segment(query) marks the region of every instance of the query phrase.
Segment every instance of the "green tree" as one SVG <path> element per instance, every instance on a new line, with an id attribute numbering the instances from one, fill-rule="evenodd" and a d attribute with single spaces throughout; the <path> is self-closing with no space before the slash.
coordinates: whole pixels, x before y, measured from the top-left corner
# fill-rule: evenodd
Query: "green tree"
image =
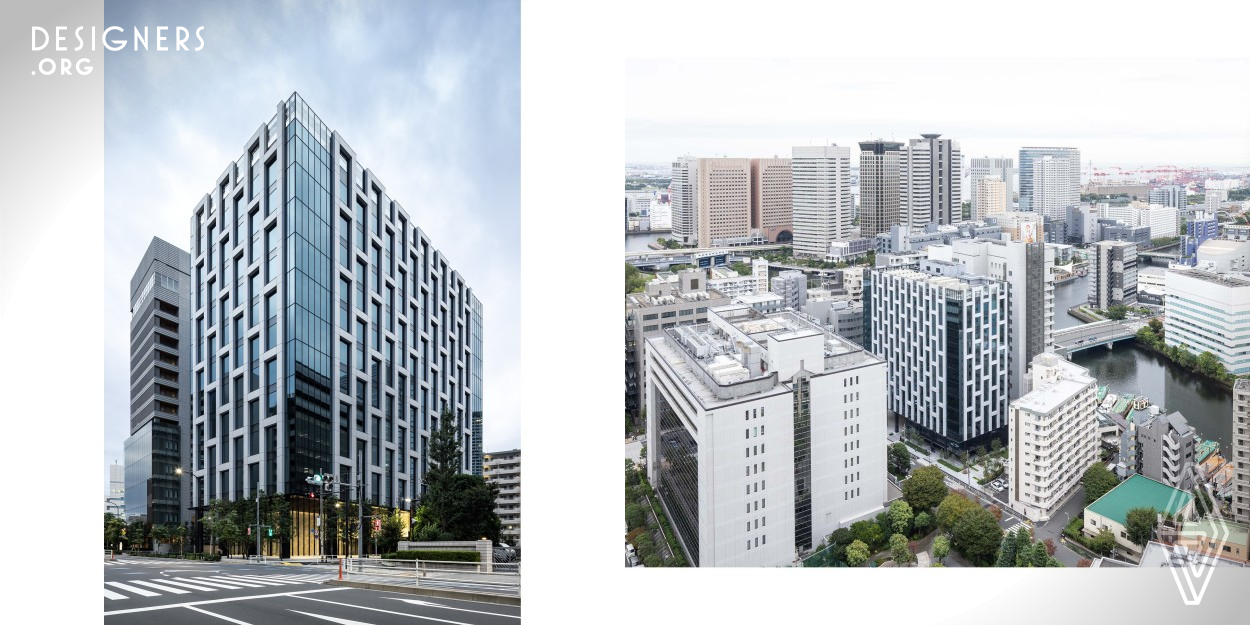
<path id="1" fill-rule="evenodd" d="M 127 526 L 123 520 L 112 513 L 104 513 L 104 532 L 105 548 L 110 549 L 117 550 L 122 539 L 123 535 L 122 530 Z"/>
<path id="2" fill-rule="evenodd" d="M 1047 554 L 1045 545 L 1040 542 L 1033 544 L 1031 550 L 1031 566 L 1039 568 L 1046 567 L 1051 559 Z"/>
<path id="3" fill-rule="evenodd" d="M 1002 540 L 999 549 L 998 557 L 994 567 L 1013 567 L 1017 565 L 1018 553 L 1019 545 L 1018 545 L 1014 534 L 1007 534 Z"/>
<path id="4" fill-rule="evenodd" d="M 907 539 L 902 533 L 894 533 L 889 540 L 889 546 L 892 557 L 896 565 L 905 566 L 911 563 L 911 555 Z"/>
<path id="5" fill-rule="evenodd" d="M 397 550 L 399 541 L 402 537 L 405 526 L 404 521 L 399 511 L 395 510 L 382 519 L 381 529 L 377 533 L 376 539 L 379 553 L 392 553 Z"/>
<path id="6" fill-rule="evenodd" d="M 133 549 L 148 549 L 148 533 L 144 521 L 132 521 L 127 528 L 128 548 Z"/>
<path id="7" fill-rule="evenodd" d="M 625 294 L 642 291 L 651 276 L 644 274 L 632 265 L 625 263 L 625 281 L 626 283 Z"/>
<path id="8" fill-rule="evenodd" d="M 974 504 L 974 508 L 959 517 L 952 528 L 952 545 L 974 563 L 981 564 L 990 562 L 999 548 L 1002 537 L 1002 531 L 993 515 L 988 511 Z"/>
<path id="9" fill-rule="evenodd" d="M 951 493 L 942 500 L 937 509 L 937 521 L 940 528 L 950 531 L 960 519 L 973 510 L 981 508 L 961 493 Z"/>
<path id="10" fill-rule="evenodd" d="M 1219 360 L 1213 353 L 1208 351 L 1204 351 L 1196 358 L 1196 367 L 1199 372 L 1209 376 L 1213 376 L 1217 373 L 1216 368 L 1222 366 Z"/>
<path id="11" fill-rule="evenodd" d="M 844 527 L 836 530 L 828 536 L 828 543 L 836 545 L 846 545 L 854 540 L 854 536 L 849 528 Z"/>
<path id="12" fill-rule="evenodd" d="M 1143 546 L 1152 538 L 1153 531 L 1157 523 L 1157 512 L 1151 507 L 1137 507 L 1129 510 L 1126 514 L 1125 528 L 1128 539 L 1135 544 Z"/>
<path id="13" fill-rule="evenodd" d="M 1157 335 L 1162 336 L 1164 330 L 1163 327 L 1163 323 L 1157 318 L 1153 318 L 1148 321 L 1148 327 Z"/>
<path id="14" fill-rule="evenodd" d="M 868 546 L 863 541 L 855 540 L 846 548 L 846 561 L 849 566 L 856 567 L 861 565 L 866 562 L 870 554 Z"/>
<path id="15" fill-rule="evenodd" d="M 902 482 L 901 487 L 903 498 L 916 510 L 925 510 L 933 508 L 943 501 L 948 495 L 949 491 L 945 483 L 943 470 L 936 466 L 930 465 L 915 469 L 908 478 Z"/>
<path id="16" fill-rule="evenodd" d="M 888 464 L 892 473 L 899 476 L 905 476 L 911 471 L 912 461 L 910 450 L 904 442 L 899 442 L 891 445 L 888 449 Z"/>
<path id="17" fill-rule="evenodd" d="M 631 529 L 645 527 L 646 519 L 646 514 L 645 509 L 639 504 L 635 503 L 631 503 L 626 506 L 625 514 L 627 526 Z"/>
<path id="18" fill-rule="evenodd" d="M 932 556 L 940 563 L 948 555 L 950 547 L 950 540 L 944 535 L 935 538 L 932 547 Z"/>
<path id="19" fill-rule="evenodd" d="M 1106 311 L 1105 317 L 1112 320 L 1124 320 L 1127 314 L 1127 307 L 1120 305 L 1111 305 Z"/>
<path id="20" fill-rule="evenodd" d="M 1108 492 L 1118 484 L 1118 480 L 1114 474 L 1101 463 L 1095 463 L 1084 472 L 1081 482 L 1084 487 L 1086 507 Z"/>
<path id="21" fill-rule="evenodd" d="M 901 535 L 905 536 L 910 533 L 913 519 L 913 514 L 911 506 L 904 500 L 900 499 L 891 503 L 887 511 L 890 528 L 895 535 Z"/>
<path id="22" fill-rule="evenodd" d="M 160 544 L 171 544 L 172 532 L 171 526 L 162 524 L 154 524 L 151 530 L 151 536 L 154 542 L 153 549 L 158 549 Z"/>
<path id="23" fill-rule="evenodd" d="M 919 536 L 926 534 L 933 524 L 933 517 L 926 511 L 921 511 L 914 517 L 913 524 L 916 534 Z"/>
<path id="24" fill-rule="evenodd" d="M 741 276 L 747 276 L 752 274 L 752 270 L 751 266 L 747 263 L 741 262 L 734 262 L 730 267 L 735 271 Z"/>
<path id="25" fill-rule="evenodd" d="M 1098 534 L 1093 537 L 1088 539 L 1086 543 L 1090 550 L 1100 555 L 1105 556 L 1110 555 L 1116 546 L 1116 541 L 1114 535 L 1108 530 L 1104 528 Z"/>
<path id="26" fill-rule="evenodd" d="M 502 524 L 494 509 L 494 503 L 499 487 L 479 476 L 461 473 L 461 445 L 455 417 L 449 410 L 443 410 L 438 425 L 430 439 L 429 452 L 430 465 L 423 480 L 427 489 L 419 510 L 421 522 L 416 534 L 424 540 L 434 536 L 436 540 L 474 540 L 484 537 L 498 543 Z"/>
<path id="27" fill-rule="evenodd" d="M 861 520 L 852 524 L 850 530 L 856 541 L 861 542 L 868 546 L 874 546 L 879 545 L 884 538 L 884 534 L 880 525 L 871 521 Z"/>

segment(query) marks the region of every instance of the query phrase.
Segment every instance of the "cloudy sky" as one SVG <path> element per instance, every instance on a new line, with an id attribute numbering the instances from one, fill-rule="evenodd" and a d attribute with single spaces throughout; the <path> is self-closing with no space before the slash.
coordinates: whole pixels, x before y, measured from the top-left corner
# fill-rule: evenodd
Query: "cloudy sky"
<path id="1" fill-rule="evenodd" d="M 964 156 L 1014 156 L 1023 145 L 1078 146 L 1085 164 L 1105 165 L 1250 166 L 1250 98 L 1243 77 L 1250 68 L 1248 60 L 976 59 L 633 59 L 625 63 L 625 162 L 668 162 L 675 156 L 788 156 L 792 146 L 834 143 L 856 147 L 858 141 L 879 137 L 903 140 L 934 132 L 960 141 Z"/>
<path id="2" fill-rule="evenodd" d="M 519 373 L 519 265 L 520 15 L 514 2 L 215 2 L 211 3 L 107 2 L 105 16 L 107 25 L 171 26 L 203 27 L 204 50 L 192 53 L 150 51 L 107 52 L 105 67 L 105 375 L 104 488 L 107 493 L 107 465 L 124 459 L 124 439 L 129 435 L 129 281 L 153 235 L 187 248 L 191 210 L 230 162 L 242 156 L 245 140 L 274 114 L 277 103 L 297 90 L 328 126 L 339 132 L 477 293 L 485 312 L 484 377 L 485 451 L 520 446 Z"/>

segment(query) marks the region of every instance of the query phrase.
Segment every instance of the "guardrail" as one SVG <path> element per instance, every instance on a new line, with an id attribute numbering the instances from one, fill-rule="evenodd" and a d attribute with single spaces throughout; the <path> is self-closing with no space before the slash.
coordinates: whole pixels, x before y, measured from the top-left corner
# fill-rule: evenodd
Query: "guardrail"
<path id="1" fill-rule="evenodd" d="M 509 596 L 518 596 L 520 592 L 520 563 L 481 563 L 365 558 L 342 558 L 340 562 L 340 579 L 348 581 L 379 582 L 393 585 L 440 589 Z"/>

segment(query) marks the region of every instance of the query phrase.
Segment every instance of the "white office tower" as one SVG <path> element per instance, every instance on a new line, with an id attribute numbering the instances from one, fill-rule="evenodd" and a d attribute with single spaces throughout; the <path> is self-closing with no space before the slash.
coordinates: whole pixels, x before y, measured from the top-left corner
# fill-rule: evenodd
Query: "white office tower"
<path id="1" fill-rule="evenodd" d="M 1185 187 L 1178 185 L 1169 185 L 1155 188 L 1149 190 L 1148 199 L 1150 204 L 1159 204 L 1175 208 L 1184 211 L 1187 207 L 1187 193 Z"/>
<path id="2" fill-rule="evenodd" d="M 788 566 L 833 531 L 881 509 L 886 498 L 886 418 L 884 397 L 885 363 L 798 313 L 763 314 L 741 304 L 710 309 L 708 323 L 675 327 L 647 340 L 646 356 L 647 472 L 689 563 L 695 566 Z"/>
<path id="3" fill-rule="evenodd" d="M 1044 156 L 1033 161 L 1031 203 L 1031 211 L 1054 221 L 1065 221 L 1068 207 L 1080 203 L 1079 185 L 1073 187 L 1072 182 L 1074 176 L 1073 169 L 1079 168 L 1079 163 L 1066 158 L 1050 156 Z"/>
<path id="4" fill-rule="evenodd" d="M 1016 186 L 1016 177 L 1015 160 L 1011 158 L 1003 158 L 979 157 L 970 159 L 969 163 L 968 172 L 970 202 L 974 208 L 978 200 L 978 181 L 988 177 L 995 176 L 1003 182 L 1006 208 L 1003 210 L 1011 210 L 1013 205 L 1013 197 Z"/>
<path id="5" fill-rule="evenodd" d="M 752 260 L 751 266 L 752 268 L 752 276 L 756 279 L 755 293 L 764 293 L 769 291 L 769 263 L 765 258 L 757 257 Z"/>
<path id="6" fill-rule="evenodd" d="M 829 146 L 797 146 L 792 149 L 791 170 L 793 237 L 793 248 L 795 256 L 823 259 L 831 241 L 846 240 L 852 237 L 852 213 L 854 202 L 851 192 L 850 169 L 851 152 L 849 147 Z"/>
<path id="7" fill-rule="evenodd" d="M 1177 237 L 1182 233 L 1178 226 L 1180 219 L 1180 209 L 1159 204 L 1150 204 L 1144 207 L 1136 208 L 1136 226 L 1146 225 L 1150 227 L 1150 234 L 1151 238 Z"/>
<path id="8" fill-rule="evenodd" d="M 670 198 L 672 233 L 674 239 L 686 245 L 694 245 L 697 241 L 697 193 L 698 159 L 687 156 L 674 160 L 671 169 Z"/>
<path id="9" fill-rule="evenodd" d="M 652 202 L 649 207 L 649 225 L 652 230 L 669 230 L 672 226 L 672 222 L 671 203 Z"/>
<path id="10" fill-rule="evenodd" d="M 1011 508 L 1034 522 L 1046 522 L 1077 485 L 1086 469 L 1098 460 L 1099 443 L 1096 390 L 1097 382 L 1085 369 L 1049 351 L 1032 359 L 1030 391 L 1010 404 L 1008 434 L 1009 499 Z"/>
<path id="11" fill-rule="evenodd" d="M 899 154 L 899 223 L 912 228 L 920 228 L 929 223 L 948 224 L 962 219 L 961 207 L 962 195 L 961 155 L 958 142 L 947 139 L 939 139 L 940 134 L 922 134 L 922 139 L 911 139 L 906 146 L 902 147 Z"/>
<path id="12" fill-rule="evenodd" d="M 1037 354 L 1053 350 L 1054 308 L 1054 249 L 1041 242 L 1030 243 L 984 239 L 954 240 L 951 246 L 938 245 L 928 247 L 929 258 L 936 260 L 954 261 L 963 265 L 969 274 L 989 277 L 1007 284 L 1009 291 L 1008 306 L 1009 386 L 1008 399 L 1015 399 L 1025 392 L 1025 382 L 1029 364 Z"/>
<path id="13" fill-rule="evenodd" d="M 1049 166 L 1051 175 L 1049 181 L 1052 191 L 1047 192 L 1044 187 L 1040 196 L 1047 205 L 1063 207 L 1079 202 L 1080 194 L 1080 153 L 1078 148 L 1056 147 L 1026 147 L 1020 149 L 1019 170 L 1019 210 L 1045 213 L 1042 209 L 1035 206 L 1038 196 L 1035 192 L 1035 180 L 1036 174 L 1035 161 L 1042 160 L 1048 157 L 1052 160 L 1062 160 L 1064 163 L 1053 163 Z M 1065 185 L 1056 178 L 1066 169 L 1068 179 Z"/>
<path id="14" fill-rule="evenodd" d="M 795 270 L 782 271 L 771 281 L 771 292 L 782 297 L 781 307 L 799 310 L 806 304 L 807 282 L 807 276 L 803 272 Z"/>
<path id="15" fill-rule="evenodd" d="M 1229 190 L 1225 188 L 1206 188 L 1204 198 L 1204 210 L 1213 214 L 1220 210 L 1221 203 L 1227 200 L 1229 194 Z"/>
<path id="16" fill-rule="evenodd" d="M 1238 273 L 1221 274 L 1197 269 L 1187 270 L 1168 270 L 1165 276 L 1165 304 L 1167 313 L 1164 322 L 1164 336 L 1167 347 L 1185 345 L 1189 352 L 1196 355 L 1206 352 L 1212 352 L 1231 374 L 1240 375 L 1250 373 L 1250 324 L 1245 323 L 1250 316 L 1250 276 Z"/>
<path id="17" fill-rule="evenodd" d="M 973 190 L 972 219 L 981 220 L 989 216 L 1003 214 L 1007 211 L 1007 193 L 1005 183 L 996 175 L 989 175 L 973 181 Z"/>
<path id="18" fill-rule="evenodd" d="M 1005 425 L 1008 399 L 1008 286 L 1000 280 L 968 274 L 960 263 L 921 259 L 918 269 L 903 267 L 872 271 L 871 286 L 865 285 L 865 312 L 870 330 L 864 337 L 875 355 L 888 363 L 887 405 L 891 411 L 906 419 L 909 426 L 940 447 L 969 449 L 985 443 Z"/>

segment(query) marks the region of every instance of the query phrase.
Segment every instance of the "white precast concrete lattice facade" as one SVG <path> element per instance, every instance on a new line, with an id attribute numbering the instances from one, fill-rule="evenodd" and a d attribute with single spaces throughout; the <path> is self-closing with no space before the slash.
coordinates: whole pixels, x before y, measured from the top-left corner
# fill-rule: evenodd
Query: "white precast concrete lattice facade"
<path id="1" fill-rule="evenodd" d="M 696 244 L 698 235 L 697 206 L 697 195 L 696 191 L 698 171 L 698 159 L 687 156 L 676 159 L 672 164 L 670 188 L 671 226 L 674 239 L 688 245 Z"/>
<path id="2" fill-rule="evenodd" d="M 785 312 L 765 315 L 740 304 L 710 309 L 707 324 L 675 327 L 647 340 L 646 410 L 648 421 L 647 472 L 690 563 L 699 566 L 786 566 L 837 528 L 882 508 L 886 498 L 885 439 L 884 363 L 799 313 Z"/>
<path id="3" fill-rule="evenodd" d="M 1009 495 L 1011 508 L 1035 522 L 1045 522 L 1080 481 L 1084 471 L 1098 459 L 1099 441 L 1096 408 L 1097 381 L 1085 369 L 1049 352 L 1037 355 L 1032 361 L 1030 391 L 1012 402 L 1009 409 L 1008 446 Z"/>
<path id="4" fill-rule="evenodd" d="M 853 202 L 850 180 L 850 147 L 824 146 L 793 146 L 791 162 L 794 254 L 805 257 L 823 258 L 831 241 L 851 238 Z"/>
<path id="5" fill-rule="evenodd" d="M 1218 274 L 1197 269 L 1185 270 L 1168 270 L 1165 279 L 1165 310 L 1164 335 L 1167 346 L 1184 346 L 1195 355 L 1208 351 L 1213 353 L 1230 373 L 1239 375 L 1250 373 L 1250 278 L 1243 274 Z"/>
<path id="6" fill-rule="evenodd" d="M 921 269 L 903 268 L 875 270 L 871 280 L 871 293 L 865 293 L 865 316 L 871 316 L 871 336 L 865 335 L 866 345 L 888 364 L 887 404 L 891 411 L 905 418 L 909 425 L 934 442 L 945 447 L 964 447 L 981 443 L 1006 424 L 1008 393 L 1008 285 L 984 276 L 966 275 L 960 263 L 921 260 Z"/>

